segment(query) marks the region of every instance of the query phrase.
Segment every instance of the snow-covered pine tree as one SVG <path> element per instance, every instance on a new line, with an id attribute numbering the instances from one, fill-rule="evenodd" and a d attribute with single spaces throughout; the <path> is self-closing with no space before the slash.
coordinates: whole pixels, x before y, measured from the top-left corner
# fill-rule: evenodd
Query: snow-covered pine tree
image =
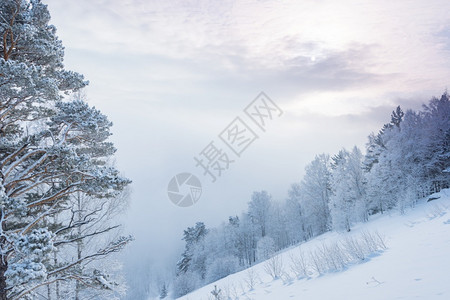
<path id="1" fill-rule="evenodd" d="M 189 270 L 192 271 L 192 260 L 195 250 L 195 246 L 201 242 L 204 238 L 208 232 L 204 223 L 202 222 L 197 222 L 194 227 L 189 227 L 184 231 L 182 239 L 185 241 L 185 251 L 183 252 L 181 260 L 177 264 L 177 274 L 179 275 L 185 273 Z"/>
<path id="2" fill-rule="evenodd" d="M 428 105 L 424 106 L 424 111 L 423 116 L 426 129 L 425 130 L 426 136 L 425 157 L 427 161 L 425 165 L 425 179 L 430 187 L 429 192 L 436 192 L 443 188 L 447 188 L 450 187 L 450 163 L 450 96 L 446 91 L 440 98 L 434 98 L 430 100 Z"/>
<path id="3" fill-rule="evenodd" d="M 105 281 L 105 277 L 98 273 L 88 277 L 76 277 L 73 269 L 81 263 L 118 251 L 129 241 L 130 237 L 120 237 L 97 251 L 69 263 L 55 264 L 52 258 L 58 243 L 64 242 L 62 235 L 66 229 L 75 226 L 71 220 L 56 218 L 70 210 L 69 197 L 78 192 L 90 196 L 107 199 L 116 196 L 130 181 L 120 176 L 117 170 L 106 163 L 108 158 L 114 153 L 114 146 L 107 141 L 111 124 L 104 115 L 80 101 L 64 102 L 63 95 L 79 90 L 87 84 L 82 75 L 64 69 L 62 44 L 56 36 L 56 28 L 49 25 L 50 15 L 46 6 L 38 0 L 2 0 L 0 4 L 0 101 L 0 231 L 0 299 L 17 299 L 31 295 L 37 289 L 52 283 L 68 279 Z"/>
<path id="4" fill-rule="evenodd" d="M 371 214 L 379 212 L 383 213 L 386 210 L 393 208 L 397 202 L 396 183 L 401 175 L 398 168 L 395 168 L 392 153 L 392 144 L 391 140 L 395 138 L 401 130 L 401 125 L 404 114 L 399 106 L 391 115 L 391 122 L 384 125 L 377 135 L 369 134 L 369 141 L 367 145 L 367 151 L 364 162 L 364 168 L 366 172 L 367 183 L 366 196 L 366 203 Z"/>
<path id="5" fill-rule="evenodd" d="M 364 159 L 363 165 L 366 172 L 370 172 L 370 171 L 375 164 L 378 163 L 380 155 L 386 148 L 386 138 L 385 133 L 392 128 L 392 124 L 389 123 L 384 125 L 380 131 L 376 135 L 373 133 L 369 134 L 368 138 L 368 142 L 366 144 L 366 153 Z"/>
<path id="6" fill-rule="evenodd" d="M 189 227 L 184 231 L 182 239 L 185 241 L 185 249 L 182 254 L 182 258 L 178 261 L 177 266 L 176 278 L 175 278 L 173 286 L 173 292 L 176 297 L 182 296 L 190 292 L 199 286 L 205 280 L 206 274 L 206 264 L 207 254 L 205 251 L 205 239 L 208 235 L 209 231 L 203 222 L 197 222 L 194 227 Z"/>
<path id="7" fill-rule="evenodd" d="M 404 112 L 402 110 L 400 106 L 397 106 L 396 110 L 392 112 L 391 117 L 391 124 L 396 126 L 399 127 L 402 121 L 404 116 Z"/>
<path id="8" fill-rule="evenodd" d="M 168 295 L 168 291 L 166 283 L 164 282 L 160 290 L 160 293 L 159 298 L 161 299 L 165 299 Z"/>
<path id="9" fill-rule="evenodd" d="M 396 206 L 398 193 L 397 192 L 398 187 L 397 184 L 401 176 L 400 170 L 396 168 L 388 145 L 386 144 L 387 149 L 382 152 L 378 158 L 378 162 L 372 166 L 369 173 L 366 175 L 367 181 L 367 198 L 369 209 L 371 214 L 380 212 L 382 213 Z M 396 133 L 389 132 L 384 134 L 391 136 Z"/>

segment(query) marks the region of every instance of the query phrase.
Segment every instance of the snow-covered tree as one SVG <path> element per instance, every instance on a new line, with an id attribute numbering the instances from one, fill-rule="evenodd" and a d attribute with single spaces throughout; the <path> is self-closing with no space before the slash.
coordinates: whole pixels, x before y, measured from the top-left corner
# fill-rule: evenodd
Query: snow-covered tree
<path id="1" fill-rule="evenodd" d="M 286 207 L 281 203 L 277 201 L 272 201 L 270 206 L 269 213 L 269 220 L 267 230 L 267 236 L 273 239 L 276 250 L 282 249 L 288 246 L 290 243 L 289 237 L 287 229 L 287 222 L 288 222 L 285 209 Z"/>
<path id="2" fill-rule="evenodd" d="M 368 221 L 369 210 L 369 206 L 366 195 L 366 185 L 367 181 L 365 176 L 364 167 L 364 157 L 360 149 L 355 146 L 350 153 L 347 163 L 350 176 L 350 186 L 354 191 L 355 201 L 355 205 L 354 216 L 356 221 Z"/>
<path id="3" fill-rule="evenodd" d="M 404 116 L 404 112 L 402 110 L 400 106 L 396 106 L 398 107 L 392 112 L 391 117 L 391 124 L 395 126 L 399 127 L 402 121 Z"/>
<path id="4" fill-rule="evenodd" d="M 104 257 L 119 250 L 131 240 L 127 237 L 119 237 L 103 247 L 74 261 L 54 264 L 54 253 L 66 240 L 63 236 L 65 229 L 74 226 L 73 222 L 58 217 L 67 213 L 71 208 L 69 198 L 76 193 L 104 199 L 114 198 L 130 181 L 120 176 L 117 170 L 106 162 L 116 149 L 107 141 L 111 124 L 104 115 L 81 101 L 66 101 L 63 96 L 83 88 L 87 84 L 82 75 L 63 69 L 63 44 L 57 39 L 55 27 L 48 24 L 50 17 L 47 7 L 38 0 L 5 0 L 0 2 L 0 56 L 0 223 L 0 299 L 16 299 L 29 296 L 38 289 L 53 283 L 74 279 L 89 282 L 99 281 L 101 286 L 106 284 L 105 276 L 98 272 L 79 278 L 74 270 L 82 263 L 86 263 L 96 257 Z"/>
<path id="5" fill-rule="evenodd" d="M 188 271 L 195 272 L 200 271 L 202 277 L 204 277 L 206 271 L 204 258 L 200 258 L 199 253 L 204 246 L 202 242 L 207 234 L 208 231 L 205 226 L 203 222 L 197 222 L 194 227 L 188 227 L 184 232 L 183 238 L 182 238 L 185 242 L 185 251 L 183 252 L 181 260 L 177 264 L 177 274 L 182 274 Z M 194 255 L 195 257 L 193 262 Z"/>
<path id="6" fill-rule="evenodd" d="M 305 227 L 304 212 L 301 205 L 302 199 L 301 201 L 302 196 L 301 189 L 299 184 L 292 184 L 290 189 L 288 192 L 288 197 L 284 204 L 285 210 L 284 208 L 286 219 L 286 229 L 289 240 L 291 244 L 294 244 L 307 239 L 308 238 L 305 231 Z"/>
<path id="7" fill-rule="evenodd" d="M 228 227 L 233 237 L 233 244 L 236 250 L 236 254 L 239 260 L 239 264 L 242 266 L 248 266 L 253 264 L 256 260 L 256 246 L 258 235 L 258 229 L 252 221 L 248 214 L 243 214 L 241 218 L 235 217 L 230 217 Z"/>
<path id="8" fill-rule="evenodd" d="M 331 188 L 330 185 L 330 162 L 329 155 L 325 154 L 322 154 L 315 157 L 315 158 L 310 164 L 306 166 L 306 172 L 300 186 L 302 196 L 300 205 L 301 205 L 304 211 L 305 226 L 308 236 L 315 236 L 324 232 L 325 232 L 331 228 L 331 220 L 328 206 Z"/>
<path id="9" fill-rule="evenodd" d="M 165 282 L 164 282 L 159 293 L 159 299 L 165 299 L 169 293 L 169 289 L 168 291 L 167 286 Z"/>
<path id="10" fill-rule="evenodd" d="M 430 187 L 430 192 L 436 192 L 443 188 L 448 188 L 450 185 L 450 172 L 442 172 L 450 169 L 450 95 L 446 92 L 439 98 L 434 98 L 429 101 L 429 104 L 424 106 L 424 110 L 423 117 L 425 125 L 424 129 L 426 142 L 425 151 L 425 178 Z"/>
<path id="11" fill-rule="evenodd" d="M 233 256 L 228 256 L 218 257 L 214 258 L 212 255 L 208 260 L 206 278 L 205 282 L 208 283 L 213 282 L 234 273 L 239 270 L 239 263 L 237 258 Z"/>
<path id="12" fill-rule="evenodd" d="M 395 180 L 392 176 L 394 174 L 393 170 L 391 166 L 391 162 L 386 155 L 381 156 L 382 162 L 378 163 L 372 168 L 370 172 L 367 176 L 367 195 L 371 214 L 380 212 L 382 213 L 389 209 L 393 208 L 395 206 L 397 193 L 396 193 L 394 184 Z"/>
<path id="13" fill-rule="evenodd" d="M 385 124 L 378 134 L 375 139 L 372 134 L 369 137 L 369 142 L 367 146 L 367 152 L 364 163 L 367 174 L 367 202 L 369 206 L 370 213 L 383 212 L 394 207 L 397 202 L 396 196 L 397 196 L 395 185 L 400 175 L 399 170 L 395 168 L 391 151 L 392 140 L 400 130 L 402 118 L 393 117 L 399 115 L 403 117 L 403 113 L 397 113 L 393 112 L 391 119 L 391 123 Z"/>
<path id="14" fill-rule="evenodd" d="M 344 148 L 335 156 L 333 158 L 331 182 L 332 192 L 329 205 L 333 228 L 340 230 L 345 229 L 346 231 L 350 231 L 352 214 L 355 203 L 355 199 L 350 184 L 350 177 L 347 168 L 347 164 L 349 153 Z"/>
<path id="15" fill-rule="evenodd" d="M 373 133 L 369 134 L 368 138 L 368 142 L 366 144 L 366 153 L 364 159 L 363 165 L 366 172 L 370 172 L 370 171 L 375 164 L 378 163 L 381 154 L 386 148 L 385 143 L 385 139 L 384 132 L 391 126 L 385 125 L 376 135 Z"/>
<path id="16" fill-rule="evenodd" d="M 351 225 L 353 221 L 367 220 L 367 206 L 365 202 L 364 179 L 362 165 L 362 154 L 358 148 L 354 147 L 351 153 L 344 149 L 333 157 L 332 172 L 331 180 L 332 194 L 330 198 L 330 211 L 334 229 L 343 229 L 350 231 Z"/>
<path id="17" fill-rule="evenodd" d="M 385 126 L 382 132 L 383 144 L 383 149 L 367 175 L 367 196 L 372 212 L 384 211 L 397 206 L 402 213 L 407 205 L 413 205 L 419 198 L 449 186 L 450 180 L 448 173 L 443 172 L 449 165 L 448 157 L 450 124 L 449 117 L 450 109 L 449 98 L 446 92 L 440 99 L 434 98 L 425 106 L 423 112 L 416 112 L 409 110 L 403 113 L 399 107 L 392 113 L 391 122 Z"/>
<path id="18" fill-rule="evenodd" d="M 257 258 L 260 262 L 261 261 L 265 260 L 271 257 L 275 252 L 276 251 L 275 244 L 274 240 L 270 237 L 267 236 L 262 238 L 257 242 L 257 248 L 256 252 Z"/>
<path id="19" fill-rule="evenodd" d="M 189 293 L 199 287 L 201 283 L 201 280 L 198 275 L 199 274 L 189 271 L 186 272 L 178 275 L 175 279 L 173 286 L 173 295 L 176 297 L 180 297 Z"/>
<path id="20" fill-rule="evenodd" d="M 248 204 L 248 215 L 252 221 L 260 231 L 260 237 L 264 237 L 266 234 L 269 219 L 269 215 L 271 206 L 271 196 L 265 190 L 260 192 L 254 192 L 252 195 L 251 200 Z"/>
<path id="21" fill-rule="evenodd" d="M 126 204 L 127 193 L 123 193 L 117 197 L 110 199 L 99 199 L 78 193 L 70 196 L 71 210 L 63 216 L 59 216 L 60 220 L 63 217 L 71 220 L 73 226 L 65 230 L 62 243 L 57 242 L 54 244 L 58 246 L 58 252 L 54 259 L 59 265 L 65 261 L 73 261 L 78 260 L 85 256 L 96 252 L 96 249 L 104 247 L 118 236 L 120 232 L 120 225 L 115 222 L 114 217 L 123 211 Z M 98 256 L 82 263 L 74 269 L 74 273 L 79 277 L 87 278 L 94 273 L 101 274 L 105 280 L 96 280 L 88 282 L 77 280 L 66 281 L 62 284 L 54 284 L 48 287 L 55 292 L 49 292 L 50 295 L 54 294 L 58 300 L 61 294 L 66 298 L 70 297 L 76 300 L 95 297 L 97 299 L 111 299 L 118 298 L 124 294 L 126 290 L 125 282 L 122 276 L 118 271 L 120 271 L 121 263 L 112 257 L 104 257 Z"/>
<path id="22" fill-rule="evenodd" d="M 165 299 L 168 295 L 168 289 L 166 283 L 163 283 L 162 288 L 161 286 L 159 298 L 161 299 Z"/>

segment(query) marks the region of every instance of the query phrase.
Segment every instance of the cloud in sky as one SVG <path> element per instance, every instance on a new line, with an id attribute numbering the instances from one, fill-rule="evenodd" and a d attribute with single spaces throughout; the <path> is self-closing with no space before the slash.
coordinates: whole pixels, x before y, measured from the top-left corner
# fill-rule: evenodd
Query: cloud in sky
<path id="1" fill-rule="evenodd" d="M 60 33 L 68 48 L 110 54 L 125 62 L 131 60 L 133 55 L 147 55 L 175 61 L 183 60 L 193 65 L 207 66 L 209 72 L 223 73 L 234 78 L 239 75 L 241 80 L 278 82 L 272 75 L 277 75 L 284 86 L 286 81 L 297 87 L 298 100 L 312 89 L 315 97 L 317 90 L 355 90 L 359 86 L 366 90 L 369 83 L 375 101 L 393 89 L 407 93 L 413 90 L 434 90 L 434 85 L 445 86 L 449 71 L 449 34 L 450 22 L 446 15 L 449 1 L 370 1 L 363 4 L 359 1 L 173 1 L 81 1 L 49 1 L 54 17 L 66 25 Z M 178 72 L 168 72 L 174 79 Z"/>
<path id="2" fill-rule="evenodd" d="M 115 124 L 113 138 L 118 150 L 117 158 L 119 166 L 134 181 L 133 194 L 128 223 L 138 238 L 131 249 L 135 253 L 155 250 L 155 257 L 161 258 L 179 244 L 182 229 L 201 219 L 212 225 L 245 208 L 252 190 L 265 188 L 281 201 L 292 182 L 300 180 L 304 166 L 319 152 L 337 152 L 341 147 L 364 146 L 369 131 L 376 131 L 389 117 L 390 112 L 398 103 L 407 108 L 417 108 L 434 95 L 438 96 L 447 87 L 450 76 L 450 2 L 446 0 L 427 1 L 417 0 L 336 1 L 252 0 L 231 1 L 197 0 L 152 1 L 142 0 L 108 1 L 104 0 L 46 0 L 54 23 L 65 46 L 67 67 L 85 74 L 91 82 L 88 92 L 89 101 L 107 114 Z M 179 171 L 197 171 L 192 160 L 262 89 L 284 109 L 285 113 L 273 126 L 217 184 L 208 185 L 200 202 L 190 209 L 180 210 L 168 201 L 165 191 L 168 180 Z M 161 234 L 161 223 L 167 228 Z"/>

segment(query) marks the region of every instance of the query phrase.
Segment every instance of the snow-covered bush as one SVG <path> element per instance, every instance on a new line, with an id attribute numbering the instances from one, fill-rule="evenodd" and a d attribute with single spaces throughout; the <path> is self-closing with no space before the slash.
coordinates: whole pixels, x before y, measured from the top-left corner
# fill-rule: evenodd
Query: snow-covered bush
<path id="1" fill-rule="evenodd" d="M 348 265 L 360 262 L 364 260 L 371 255 L 387 248 L 384 236 L 376 232 L 363 232 L 358 236 L 346 236 L 339 240 L 329 243 L 323 243 L 310 250 L 307 256 L 300 248 L 297 255 L 290 254 L 291 263 L 290 270 L 296 275 L 298 279 L 309 278 L 314 274 L 319 275 L 329 272 L 339 271 L 345 269 Z"/>
<path id="2" fill-rule="evenodd" d="M 341 242 L 342 247 L 345 251 L 353 260 L 357 260 L 361 261 L 365 259 L 367 254 L 368 254 L 366 250 L 365 251 L 364 246 L 359 240 L 352 236 L 346 236 Z"/>
<path id="3" fill-rule="evenodd" d="M 309 277 L 309 271 L 308 271 L 310 268 L 308 260 L 301 248 L 299 246 L 298 251 L 299 252 L 295 255 L 291 253 L 290 256 L 291 263 L 290 266 L 291 271 L 293 272 L 298 279 L 307 278 Z"/>
<path id="4" fill-rule="evenodd" d="M 258 276 L 257 272 L 253 269 L 251 268 L 247 270 L 246 274 L 245 272 L 244 282 L 246 283 L 247 287 L 250 291 L 253 290 L 257 282 Z"/>
<path id="5" fill-rule="evenodd" d="M 213 295 L 212 299 L 215 300 L 222 300 L 223 298 L 223 294 L 222 289 L 218 288 L 217 285 L 214 285 L 214 289 L 211 292 L 212 297 Z"/>
<path id="6" fill-rule="evenodd" d="M 328 272 L 333 271 L 339 271 L 344 269 L 349 260 L 346 254 L 337 242 L 335 242 L 328 244 L 323 244 L 318 248 L 318 252 L 319 252 L 325 265 L 325 267 Z"/>
<path id="7" fill-rule="evenodd" d="M 363 231 L 361 234 L 360 239 L 367 251 L 369 255 L 370 254 L 387 249 L 385 238 L 383 235 L 376 231 L 374 232 Z"/>
<path id="8" fill-rule="evenodd" d="M 264 265 L 264 271 L 269 275 L 275 280 L 280 278 L 284 271 L 283 261 L 281 255 L 276 255 L 266 261 Z"/>

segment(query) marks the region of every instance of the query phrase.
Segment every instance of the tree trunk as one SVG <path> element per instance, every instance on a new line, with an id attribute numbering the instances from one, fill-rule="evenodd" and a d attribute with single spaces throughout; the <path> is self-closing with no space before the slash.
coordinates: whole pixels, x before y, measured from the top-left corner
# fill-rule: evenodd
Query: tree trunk
<path id="1" fill-rule="evenodd" d="M 7 288 L 6 282 L 6 278 L 5 273 L 7 270 L 7 262 L 1 254 L 0 256 L 0 300 L 7 300 L 7 292 L 6 288 Z"/>
<path id="2" fill-rule="evenodd" d="M 60 300 L 60 288 L 59 281 L 56 281 L 55 283 L 55 287 L 56 299 Z M 54 254 L 54 263 L 56 267 L 58 265 L 58 261 L 57 256 L 58 251 L 55 251 Z"/>
<path id="3" fill-rule="evenodd" d="M 77 202 L 78 216 L 78 221 L 82 221 L 82 208 L 81 195 L 78 191 L 77 196 Z M 77 241 L 77 259 L 79 260 L 82 258 L 83 242 L 81 239 Z M 76 280 L 75 285 L 75 300 L 80 300 L 80 297 L 81 285 L 79 281 L 80 280 Z M 77 230 L 78 232 L 78 236 L 80 237 L 82 233 L 81 230 L 81 226 L 78 226 Z"/>
<path id="4" fill-rule="evenodd" d="M 8 262 L 6 257 L 0 254 L 0 300 L 7 300 L 7 287 L 6 278 L 5 274 L 8 268 Z M 6 241 L 5 237 L 1 237 L 0 240 L 0 244 L 2 251 L 6 243 Z M 6 225 L 4 221 L 0 224 L 1 228 L 0 228 L 3 233 L 6 229 Z M 3 218 L 3 209 L 0 209 L 0 216 L 2 220 Z M 3 178 L 3 175 L 4 174 L 0 173 L 0 178 L 4 179 Z"/>

